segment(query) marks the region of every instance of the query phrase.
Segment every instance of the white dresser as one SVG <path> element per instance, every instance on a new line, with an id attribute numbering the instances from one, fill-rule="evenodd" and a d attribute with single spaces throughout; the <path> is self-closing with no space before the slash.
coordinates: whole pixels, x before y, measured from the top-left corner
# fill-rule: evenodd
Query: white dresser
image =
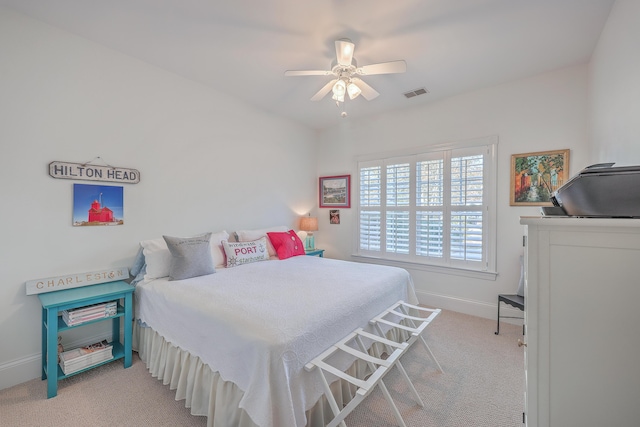
<path id="1" fill-rule="evenodd" d="M 526 335 L 525 364 L 526 386 L 525 408 L 527 425 L 531 427 L 591 427 L 640 427 L 640 219 L 613 219 L 522 217 L 521 222 L 525 227 L 527 238 L 525 262 L 525 313 Z"/>

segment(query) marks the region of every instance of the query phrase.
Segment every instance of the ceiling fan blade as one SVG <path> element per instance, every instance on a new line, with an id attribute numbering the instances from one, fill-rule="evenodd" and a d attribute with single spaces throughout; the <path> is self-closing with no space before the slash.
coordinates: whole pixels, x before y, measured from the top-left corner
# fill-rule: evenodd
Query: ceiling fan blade
<path id="1" fill-rule="evenodd" d="M 283 74 L 286 76 L 305 76 L 326 75 L 331 75 L 332 73 L 331 71 L 323 70 L 288 70 Z"/>
<path id="2" fill-rule="evenodd" d="M 341 39 L 335 41 L 336 55 L 338 64 L 343 66 L 347 66 L 351 65 L 355 46 L 349 39 Z"/>
<path id="3" fill-rule="evenodd" d="M 329 82 L 318 91 L 311 99 L 311 101 L 318 101 L 320 100 L 332 90 L 333 86 L 338 80 L 339 79 L 334 79 Z"/>
<path id="4" fill-rule="evenodd" d="M 352 82 L 356 84 L 360 89 L 361 90 L 361 94 L 365 99 L 369 101 L 374 99 L 379 96 L 379 93 L 365 82 L 358 78 L 352 78 Z"/>
<path id="5" fill-rule="evenodd" d="M 406 72 L 407 68 L 405 60 L 394 61 L 374 64 L 363 66 L 358 68 L 356 72 L 361 75 L 391 74 L 392 73 L 402 73 Z"/>

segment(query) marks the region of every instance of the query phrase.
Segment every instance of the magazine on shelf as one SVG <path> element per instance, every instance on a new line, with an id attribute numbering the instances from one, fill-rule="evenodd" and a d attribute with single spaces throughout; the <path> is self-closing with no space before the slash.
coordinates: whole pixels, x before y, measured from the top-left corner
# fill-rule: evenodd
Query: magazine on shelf
<path id="1" fill-rule="evenodd" d="M 80 324 L 89 321 L 97 319 L 100 319 L 110 317 L 105 313 L 97 313 L 95 314 L 87 315 L 79 318 L 71 319 L 64 315 L 62 316 L 64 321 L 68 326 L 72 326 Z"/>
<path id="2" fill-rule="evenodd" d="M 60 355 L 60 362 L 59 364 L 64 374 L 67 375 L 108 360 L 113 359 L 113 346 L 105 340 L 86 346 L 63 352 Z"/>
<path id="3" fill-rule="evenodd" d="M 65 362 L 61 361 L 60 364 L 66 368 L 70 368 L 90 366 L 92 364 L 98 363 L 112 358 L 113 356 L 111 352 L 104 352 L 106 353 L 94 354 L 83 358 L 75 359 L 70 362 Z"/>
<path id="4" fill-rule="evenodd" d="M 68 368 L 78 366 L 86 366 L 93 363 L 97 363 L 111 358 L 113 356 L 111 352 L 103 352 L 105 353 L 92 354 L 88 356 L 82 358 L 78 358 L 67 362 L 61 361 L 62 365 Z"/>
<path id="5" fill-rule="evenodd" d="M 62 352 L 60 355 L 60 360 L 65 363 L 90 355 L 94 353 L 103 353 L 107 352 L 111 354 L 113 346 L 106 341 L 108 340 L 103 340 L 103 341 L 86 346 Z"/>
<path id="6" fill-rule="evenodd" d="M 79 362 L 68 365 L 66 364 L 60 363 L 60 366 L 64 374 L 67 375 L 77 372 L 95 365 L 112 359 L 115 357 L 112 354 L 106 353 L 103 357 L 95 359 L 90 359 L 82 360 Z"/>
<path id="7" fill-rule="evenodd" d="M 67 326 L 74 326 L 92 320 L 104 318 L 116 315 L 117 313 L 117 301 L 111 301 L 111 302 L 94 305 L 73 310 L 62 310 L 62 317 Z"/>
<path id="8" fill-rule="evenodd" d="M 90 305 L 80 307 L 67 310 L 70 312 L 75 312 L 90 311 L 90 310 L 99 308 L 109 306 L 115 305 L 117 303 L 117 299 L 112 301 L 102 302 Z"/>
<path id="9" fill-rule="evenodd" d="M 100 313 L 112 313 L 109 315 L 113 315 L 117 313 L 117 301 L 111 301 L 109 302 L 96 304 L 89 306 L 68 310 L 63 310 L 63 314 L 65 314 L 71 319 L 84 316 L 89 314 Z"/>

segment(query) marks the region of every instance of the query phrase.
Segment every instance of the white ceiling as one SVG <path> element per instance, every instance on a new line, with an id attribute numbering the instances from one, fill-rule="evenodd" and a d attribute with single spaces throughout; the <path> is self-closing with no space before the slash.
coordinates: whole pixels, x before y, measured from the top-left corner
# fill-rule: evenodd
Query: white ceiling
<path id="1" fill-rule="evenodd" d="M 350 120 L 425 103 L 445 97 L 588 61 L 615 0 L 177 0 L 0 0 L 0 4 L 164 69 L 237 97 L 263 110 L 298 121 L 310 127 L 319 129 L 340 122 L 340 110 L 328 96 L 318 103 L 309 100 L 331 77 L 283 77 L 284 70 L 328 69 L 335 55 L 334 40 L 348 37 L 356 44 L 355 57 L 360 65 L 404 59 L 408 69 L 404 74 L 367 76 L 363 79 L 381 94 L 370 102 L 360 97 L 344 104 Z M 407 100 L 402 93 L 423 87 L 431 93 Z"/>

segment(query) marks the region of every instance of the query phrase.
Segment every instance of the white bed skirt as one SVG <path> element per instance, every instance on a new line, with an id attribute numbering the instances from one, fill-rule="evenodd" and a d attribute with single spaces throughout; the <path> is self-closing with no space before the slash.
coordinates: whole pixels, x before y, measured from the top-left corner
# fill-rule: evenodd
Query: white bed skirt
<path id="1" fill-rule="evenodd" d="M 207 427 L 257 427 L 245 411 L 237 406 L 244 393 L 234 383 L 223 380 L 218 373 L 213 371 L 197 357 L 171 344 L 151 328 L 141 326 L 134 322 L 133 337 L 133 346 L 153 377 L 159 379 L 172 390 L 176 390 L 176 400 L 185 400 L 185 407 L 190 408 L 192 415 L 208 417 Z M 324 395 L 312 407 L 306 411 L 308 427 L 324 427 L 334 417 Z M 348 403 L 355 393 L 355 388 L 345 381 L 339 380 L 330 385 L 339 406 Z M 352 376 L 363 378 L 368 373 L 366 364 L 358 360 L 346 371 Z M 380 358 L 381 347 L 371 347 L 370 353 Z"/>

